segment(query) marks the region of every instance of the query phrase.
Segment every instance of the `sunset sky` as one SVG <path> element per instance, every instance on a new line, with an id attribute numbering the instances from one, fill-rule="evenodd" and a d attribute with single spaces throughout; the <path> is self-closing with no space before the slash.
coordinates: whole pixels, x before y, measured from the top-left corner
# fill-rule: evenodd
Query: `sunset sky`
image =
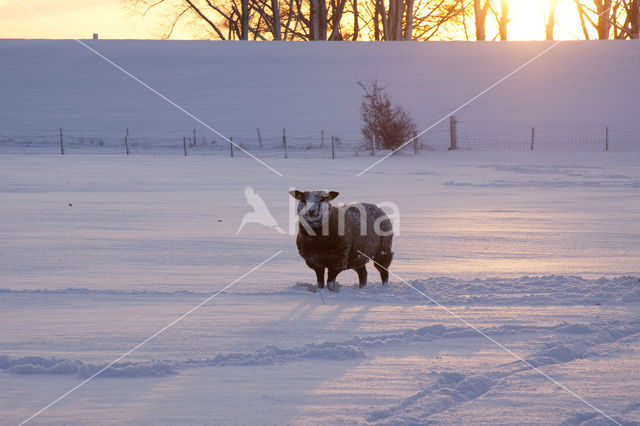
<path id="1" fill-rule="evenodd" d="M 94 32 L 104 39 L 149 39 L 158 38 L 161 31 L 155 18 L 151 17 L 144 19 L 137 15 L 126 6 L 131 3 L 126 0 L 0 0 L 0 38 L 90 38 Z M 512 20 L 508 28 L 510 40 L 532 40 L 544 38 L 544 14 L 549 0 L 511 0 L 511 10 Z M 557 7 L 558 13 L 555 35 L 555 39 L 571 39 L 582 38 L 582 34 L 577 18 L 573 1 L 560 0 Z M 63 32 L 20 4 L 24 2 L 65 29 L 67 33 Z M 191 39 L 193 35 L 183 28 L 178 28 L 172 38 L 177 39 Z M 488 32 L 491 37 L 495 33 L 493 19 L 488 19 Z"/>

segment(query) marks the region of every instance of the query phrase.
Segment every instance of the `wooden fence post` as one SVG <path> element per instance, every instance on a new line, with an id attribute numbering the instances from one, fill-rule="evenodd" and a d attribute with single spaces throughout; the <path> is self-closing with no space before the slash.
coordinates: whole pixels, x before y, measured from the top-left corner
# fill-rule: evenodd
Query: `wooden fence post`
<path id="1" fill-rule="evenodd" d="M 450 116 L 450 145 L 449 150 L 456 150 L 457 148 L 457 131 L 456 127 L 457 123 L 455 116 Z"/>
<path id="2" fill-rule="evenodd" d="M 261 137 L 260 130 L 261 129 L 257 128 L 257 135 L 259 144 L 259 148 L 261 151 L 262 147 L 262 142 Z"/>
<path id="3" fill-rule="evenodd" d="M 323 148 L 324 142 L 324 130 L 321 130 L 321 143 L 320 148 Z"/>
<path id="4" fill-rule="evenodd" d="M 229 138 L 230 144 L 229 143 L 230 149 L 230 156 L 233 157 L 234 157 L 233 141 L 233 137 L 231 137 Z"/>
<path id="5" fill-rule="evenodd" d="M 195 147 L 196 143 L 196 130 L 194 127 L 193 132 L 193 144 Z"/>
<path id="6" fill-rule="evenodd" d="M 60 147 L 61 151 L 61 155 L 64 155 L 63 135 L 63 132 L 61 127 L 59 133 Z"/>
<path id="7" fill-rule="evenodd" d="M 283 128 L 283 136 L 282 136 L 284 151 L 284 157 L 286 160 L 287 156 L 287 151 L 286 134 L 286 128 Z"/>
<path id="8" fill-rule="evenodd" d="M 414 131 L 413 136 L 413 140 L 414 154 L 416 154 L 419 152 L 418 145 L 417 136 L 417 132 Z"/>
<path id="9" fill-rule="evenodd" d="M 609 135 L 608 126 L 606 127 L 605 138 L 605 151 L 608 151 L 609 145 Z"/>
<path id="10" fill-rule="evenodd" d="M 125 150 L 127 157 L 129 154 L 129 148 L 128 144 L 129 134 L 129 130 L 127 127 L 126 132 L 126 134 L 124 139 L 125 145 Z"/>
<path id="11" fill-rule="evenodd" d="M 534 151 L 535 132 L 535 129 L 536 128 L 532 127 L 531 132 L 531 139 L 530 150 L 533 151 Z"/>
<path id="12" fill-rule="evenodd" d="M 333 135 L 331 138 L 331 158 L 334 159 L 335 159 L 335 138 Z"/>
<path id="13" fill-rule="evenodd" d="M 183 142 L 184 154 L 185 158 L 187 155 L 187 151 L 186 138 L 187 137 L 183 136 Z"/>
<path id="14" fill-rule="evenodd" d="M 375 154 L 375 146 L 376 138 L 375 134 L 372 135 L 371 148 L 371 156 L 374 156 Z"/>

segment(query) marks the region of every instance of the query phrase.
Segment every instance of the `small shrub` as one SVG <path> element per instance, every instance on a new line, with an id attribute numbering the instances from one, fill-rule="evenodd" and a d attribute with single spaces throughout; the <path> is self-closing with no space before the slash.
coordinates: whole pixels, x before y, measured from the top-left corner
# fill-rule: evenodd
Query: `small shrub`
<path id="1" fill-rule="evenodd" d="M 363 89 L 364 93 L 361 108 L 361 114 L 364 124 L 361 130 L 369 148 L 375 135 L 376 148 L 387 149 L 395 149 L 411 139 L 417 130 L 417 126 L 407 111 L 399 104 L 393 104 L 384 87 L 380 86 L 376 78 L 370 82 L 366 83 L 359 81 L 358 85 Z"/>

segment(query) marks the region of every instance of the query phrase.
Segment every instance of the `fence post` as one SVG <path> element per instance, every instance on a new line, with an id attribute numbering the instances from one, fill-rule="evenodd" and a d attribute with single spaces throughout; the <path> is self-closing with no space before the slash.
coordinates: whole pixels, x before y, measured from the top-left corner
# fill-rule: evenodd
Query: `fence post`
<path id="1" fill-rule="evenodd" d="M 184 154 L 185 158 L 187 155 L 187 151 L 186 138 L 187 137 L 183 136 L 183 142 Z"/>
<path id="2" fill-rule="evenodd" d="M 285 160 L 287 157 L 287 151 L 286 134 L 286 128 L 283 128 L 283 134 L 282 139 L 283 137 L 284 156 Z"/>
<path id="3" fill-rule="evenodd" d="M 60 128 L 59 135 L 60 143 L 61 155 L 64 155 L 63 135 L 63 133 L 62 128 Z"/>
<path id="4" fill-rule="evenodd" d="M 417 132 L 414 131 L 413 136 L 413 140 L 414 154 L 416 154 L 420 151 L 418 149 Z"/>
<path id="5" fill-rule="evenodd" d="M 605 138 L 605 151 L 608 151 L 609 143 L 609 137 L 608 126 L 606 127 Z"/>
<path id="6" fill-rule="evenodd" d="M 233 137 L 231 137 L 229 138 L 230 144 L 229 143 L 230 149 L 230 156 L 233 157 L 234 157 L 233 142 Z"/>
<path id="7" fill-rule="evenodd" d="M 455 116 L 450 116 L 450 145 L 449 150 L 456 150 L 457 148 L 457 131 L 456 127 L 457 123 Z"/>
<path id="8" fill-rule="evenodd" d="M 531 132 L 531 141 L 530 150 L 533 151 L 534 151 L 534 147 L 535 133 L 535 129 L 536 128 L 532 127 Z"/>
<path id="9" fill-rule="evenodd" d="M 129 148 L 128 144 L 129 134 L 129 130 L 127 127 L 126 132 L 126 134 L 124 139 L 125 145 L 125 150 L 127 157 L 129 154 Z"/>
<path id="10" fill-rule="evenodd" d="M 333 135 L 331 138 L 331 158 L 334 159 L 335 159 L 335 138 Z"/>
<path id="11" fill-rule="evenodd" d="M 372 135 L 371 148 L 371 156 L 374 156 L 375 154 L 375 144 L 376 138 L 375 134 Z"/>
<path id="12" fill-rule="evenodd" d="M 323 148 L 324 142 L 324 130 L 321 130 L 321 143 L 320 148 Z"/>
<path id="13" fill-rule="evenodd" d="M 194 127 L 193 132 L 193 144 L 195 147 L 196 143 L 196 130 Z"/>
<path id="14" fill-rule="evenodd" d="M 260 130 L 261 129 L 257 128 L 257 133 L 259 145 L 260 151 L 262 148 L 262 142 L 261 137 Z"/>

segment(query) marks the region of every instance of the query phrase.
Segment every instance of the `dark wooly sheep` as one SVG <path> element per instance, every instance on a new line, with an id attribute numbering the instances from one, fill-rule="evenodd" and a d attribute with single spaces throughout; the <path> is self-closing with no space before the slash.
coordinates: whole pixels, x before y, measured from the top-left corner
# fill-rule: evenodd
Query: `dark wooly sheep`
<path id="1" fill-rule="evenodd" d="M 309 267 L 316 272 L 318 288 L 324 288 L 325 269 L 328 269 L 327 286 L 333 292 L 336 288 L 335 280 L 338 274 L 346 269 L 353 269 L 358 273 L 360 288 L 367 284 L 366 264 L 370 258 L 374 260 L 374 265 L 380 274 L 383 285 L 388 283 L 388 268 L 393 259 L 392 246 L 393 232 L 391 222 L 383 210 L 372 204 L 364 203 L 355 203 L 333 207 L 330 202 L 340 194 L 334 191 L 308 191 L 304 192 L 293 190 L 288 193 L 298 201 L 297 211 L 299 222 L 299 228 L 296 242 L 299 253 Z"/>

